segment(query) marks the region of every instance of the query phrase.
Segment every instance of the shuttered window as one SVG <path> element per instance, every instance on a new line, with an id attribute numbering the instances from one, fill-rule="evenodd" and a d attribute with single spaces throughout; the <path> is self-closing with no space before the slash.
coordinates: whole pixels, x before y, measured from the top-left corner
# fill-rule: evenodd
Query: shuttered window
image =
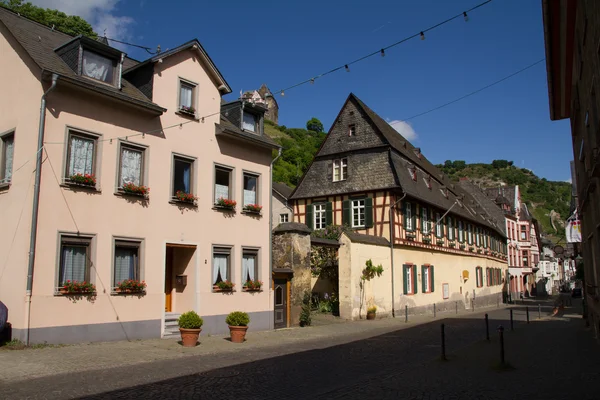
<path id="1" fill-rule="evenodd" d="M 422 265 L 421 267 L 422 293 L 430 293 L 434 292 L 434 265 Z"/>
<path id="2" fill-rule="evenodd" d="M 415 294 L 418 292 L 417 288 L 418 288 L 417 284 L 416 273 L 416 266 L 411 264 L 403 264 L 403 284 L 404 294 Z"/>
<path id="3" fill-rule="evenodd" d="M 373 200 L 370 196 L 365 198 L 344 200 L 342 208 L 343 218 L 343 224 L 347 225 L 354 228 L 373 228 Z"/>
<path id="4" fill-rule="evenodd" d="M 329 225 L 333 224 L 333 219 L 332 202 L 325 202 L 323 203 L 318 203 L 310 204 L 306 206 L 306 225 L 311 229 L 317 230 L 324 229 Z"/>

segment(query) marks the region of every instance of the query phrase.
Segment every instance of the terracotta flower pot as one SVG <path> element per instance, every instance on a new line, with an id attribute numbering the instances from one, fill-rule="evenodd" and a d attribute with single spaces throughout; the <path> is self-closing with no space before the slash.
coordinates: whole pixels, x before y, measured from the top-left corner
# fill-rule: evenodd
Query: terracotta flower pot
<path id="1" fill-rule="evenodd" d="M 243 343 L 245 339 L 246 332 L 248 328 L 248 326 L 229 326 L 230 332 L 231 342 L 236 343 Z"/>
<path id="2" fill-rule="evenodd" d="M 195 347 L 197 344 L 199 336 L 201 329 L 189 329 L 179 328 L 182 340 L 182 343 L 184 347 Z"/>
<path id="3" fill-rule="evenodd" d="M 368 312 L 367 315 L 367 320 L 374 320 L 376 316 L 376 313 Z"/>

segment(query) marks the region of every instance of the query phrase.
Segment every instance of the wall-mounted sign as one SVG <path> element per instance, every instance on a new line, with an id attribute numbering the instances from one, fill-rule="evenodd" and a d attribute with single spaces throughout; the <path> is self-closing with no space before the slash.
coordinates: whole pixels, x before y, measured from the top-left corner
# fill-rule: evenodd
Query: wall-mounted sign
<path id="1" fill-rule="evenodd" d="M 443 283 L 443 299 L 448 299 L 449 297 L 449 284 L 447 283 Z"/>
<path id="2" fill-rule="evenodd" d="M 562 246 L 558 245 L 557 245 L 553 248 L 555 254 L 559 255 L 564 253 L 564 248 Z"/>

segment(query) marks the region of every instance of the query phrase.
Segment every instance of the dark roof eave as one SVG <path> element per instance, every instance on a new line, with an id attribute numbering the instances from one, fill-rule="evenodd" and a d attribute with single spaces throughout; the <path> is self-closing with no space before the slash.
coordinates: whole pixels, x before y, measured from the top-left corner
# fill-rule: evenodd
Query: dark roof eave
<path id="1" fill-rule="evenodd" d="M 295 193 L 297 186 L 292 193 L 289 198 L 291 200 L 296 200 L 327 197 L 331 196 L 350 195 L 357 193 L 373 192 L 387 190 L 397 190 L 401 191 L 402 189 L 400 185 L 394 185 L 396 186 L 391 186 L 372 189 L 360 191 L 349 192 L 339 193 L 327 195 L 318 196 L 310 195 L 296 196 Z"/>
<path id="2" fill-rule="evenodd" d="M 243 136 L 236 132 L 231 131 L 226 128 L 222 128 L 216 132 L 216 136 L 222 136 L 249 143 L 262 147 L 272 150 L 275 149 L 279 149 L 281 146 L 267 142 L 257 138 L 257 139 L 246 136 Z"/>
<path id="3" fill-rule="evenodd" d="M 338 240 L 324 238 L 312 237 L 311 235 L 311 245 L 316 245 L 330 247 L 340 247 L 340 244 Z"/>

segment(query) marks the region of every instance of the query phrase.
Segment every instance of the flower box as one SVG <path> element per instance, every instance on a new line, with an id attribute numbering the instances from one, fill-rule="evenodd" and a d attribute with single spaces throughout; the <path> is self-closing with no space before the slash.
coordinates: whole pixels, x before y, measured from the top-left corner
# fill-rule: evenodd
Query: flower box
<path id="1" fill-rule="evenodd" d="M 263 207 L 257 204 L 248 204 L 243 207 L 243 211 L 247 213 L 260 214 Z"/>
<path id="2" fill-rule="evenodd" d="M 444 244 L 444 240 L 442 239 L 437 239 L 436 243 L 441 246 L 442 245 Z"/>
<path id="3" fill-rule="evenodd" d="M 234 200 L 226 199 L 222 197 L 216 201 L 215 206 L 217 208 L 218 208 L 226 210 L 234 210 L 237 204 L 238 203 Z"/>
<path id="4" fill-rule="evenodd" d="M 243 284 L 243 291 L 249 292 L 256 291 L 260 291 L 263 283 L 261 281 L 257 280 L 249 280 Z"/>
<path id="5" fill-rule="evenodd" d="M 431 243 L 431 238 L 429 237 L 423 237 L 422 239 L 423 243 Z"/>
<path id="6" fill-rule="evenodd" d="M 194 204 L 198 198 L 198 197 L 191 193 L 187 193 L 182 191 L 177 191 L 175 195 L 174 200 L 180 202 Z"/>
<path id="7" fill-rule="evenodd" d="M 193 116 L 195 116 L 196 111 L 194 107 L 181 106 L 179 110 L 182 113 L 187 114 Z"/>
<path id="8" fill-rule="evenodd" d="M 96 289 L 95 285 L 85 281 L 81 282 L 67 280 L 64 284 L 64 286 L 58 288 L 58 292 L 63 295 L 80 295 L 82 294 L 91 295 L 96 293 Z"/>
<path id="9" fill-rule="evenodd" d="M 144 293 L 147 286 L 146 281 L 130 280 L 125 280 L 121 282 L 118 282 L 115 288 L 115 292 L 121 294 L 127 294 Z"/>
<path id="10" fill-rule="evenodd" d="M 472 252 L 474 252 L 474 247 L 469 247 L 469 251 Z"/>
<path id="11" fill-rule="evenodd" d="M 478 253 L 482 253 L 482 250 L 480 249 L 477 250 Z"/>
<path id="12" fill-rule="evenodd" d="M 461 250 L 463 250 L 467 247 L 463 244 L 461 244 L 460 247 Z"/>
<path id="13" fill-rule="evenodd" d="M 217 292 L 232 292 L 236 284 L 228 280 L 225 281 L 221 281 L 214 285 L 213 286 L 213 290 Z"/>
<path id="14" fill-rule="evenodd" d="M 142 185 L 136 185 L 132 183 L 126 183 L 120 189 L 124 194 L 129 195 L 142 197 L 146 198 L 149 194 L 150 188 Z"/>
<path id="15" fill-rule="evenodd" d="M 450 242 L 449 244 L 449 248 L 450 247 L 454 248 L 456 245 L 454 242 Z"/>
<path id="16" fill-rule="evenodd" d="M 85 187 L 94 188 L 96 185 L 96 177 L 92 174 L 75 174 L 70 176 L 67 183 L 70 185 Z"/>

